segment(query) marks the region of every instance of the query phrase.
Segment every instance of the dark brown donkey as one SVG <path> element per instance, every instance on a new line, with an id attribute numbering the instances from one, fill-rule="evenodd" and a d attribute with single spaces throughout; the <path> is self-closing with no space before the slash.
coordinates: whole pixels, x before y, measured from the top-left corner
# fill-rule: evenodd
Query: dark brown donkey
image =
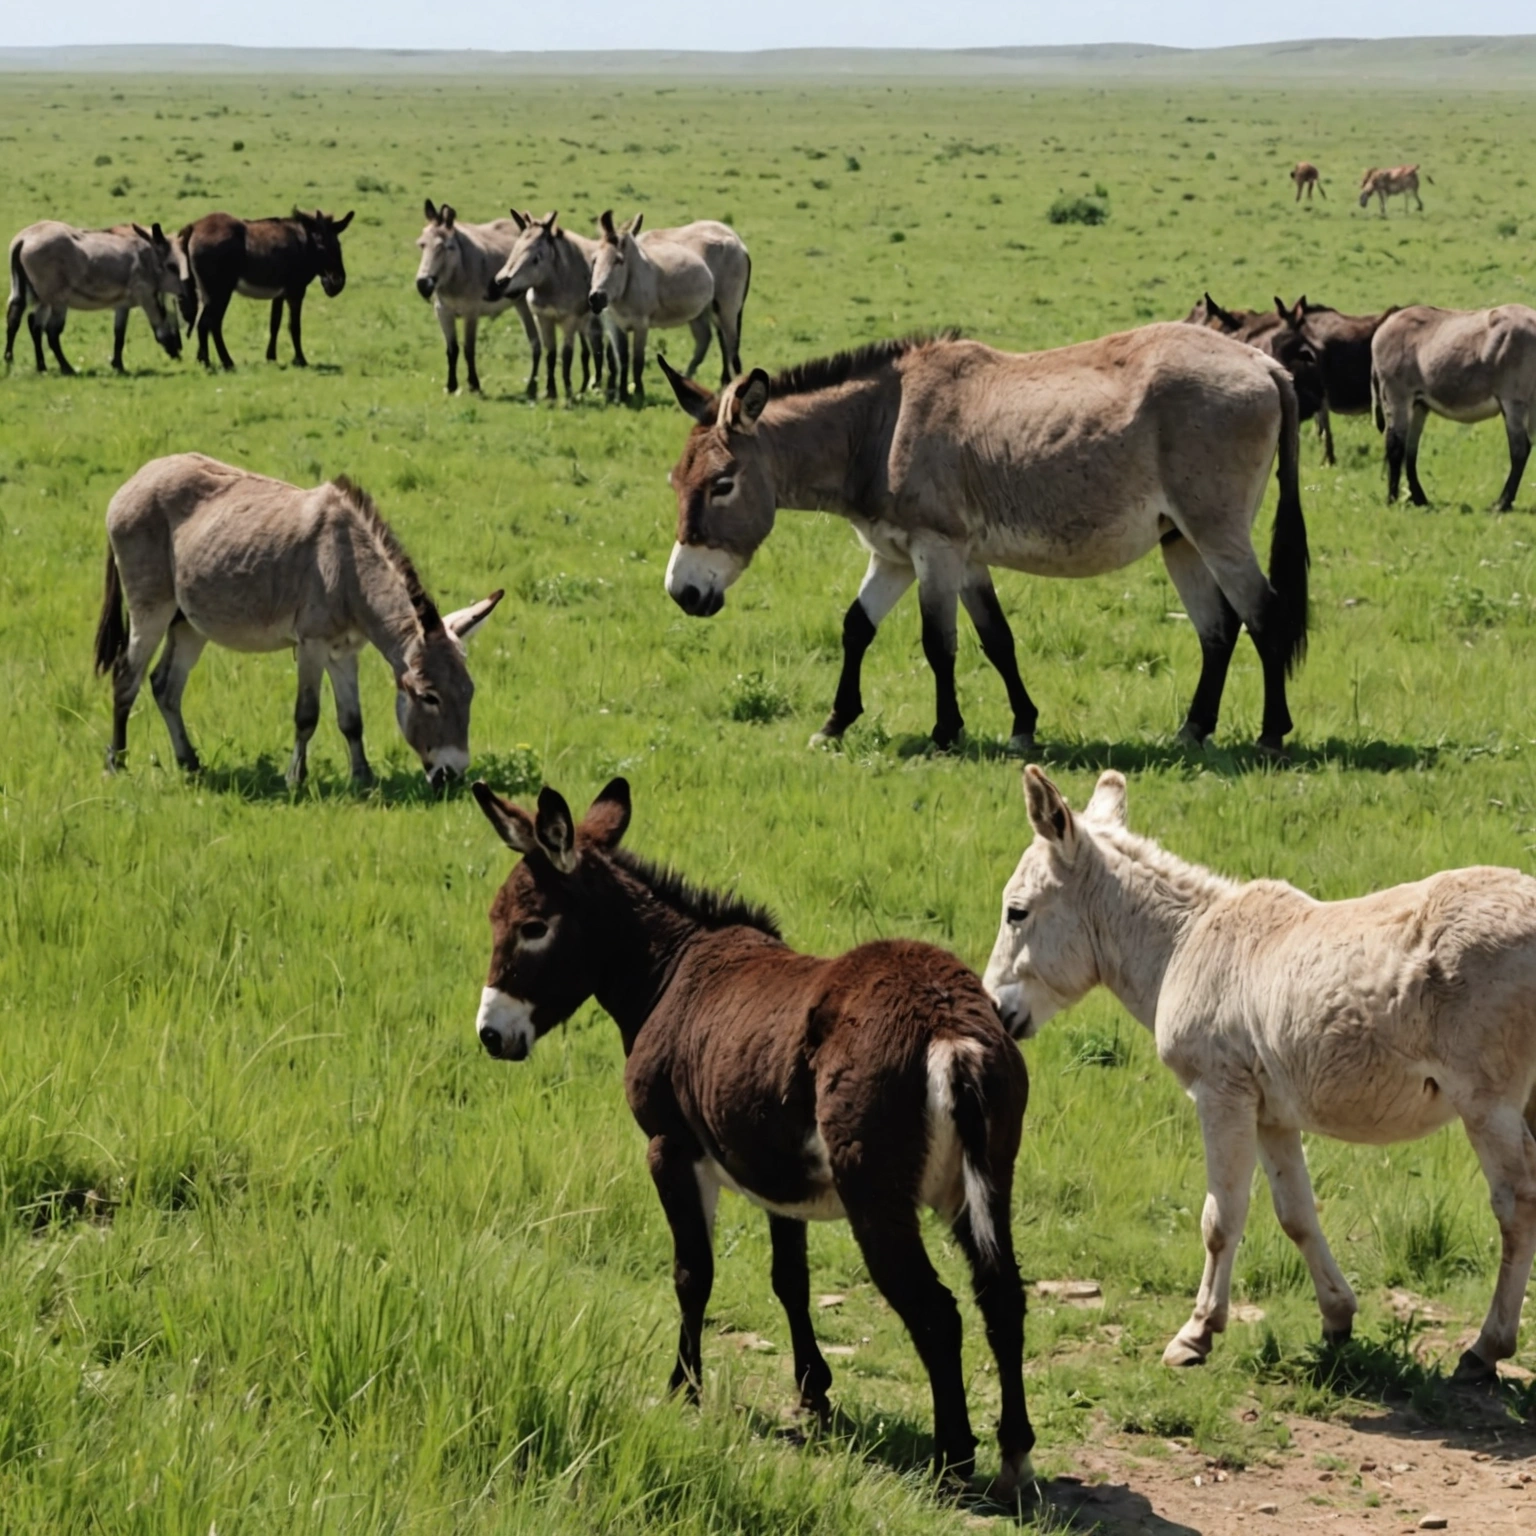
<path id="1" fill-rule="evenodd" d="M 732 897 L 702 891 L 618 848 L 632 812 L 628 784 L 615 778 L 576 826 L 564 798 L 546 787 L 533 816 L 476 782 L 473 794 L 504 842 L 522 855 L 492 905 L 493 951 L 475 1029 L 493 1058 L 522 1061 L 537 1040 L 594 995 L 619 1026 L 627 1058 L 626 1095 L 635 1118 L 649 1138 L 649 1168 L 673 1234 L 681 1335 L 670 1388 L 696 1395 L 701 1376 L 700 1337 L 713 1279 L 712 1227 L 720 1187 L 740 1193 L 769 1212 L 773 1289 L 786 1310 L 802 1407 L 826 1421 L 831 1373 L 815 1341 L 809 1310 L 806 1221 L 848 1219 L 874 1282 L 906 1325 L 931 1379 L 937 1471 L 953 1480 L 968 1476 L 975 1458 L 962 1371 L 960 1313 L 922 1246 L 918 1212 L 926 1205 L 946 1217 L 968 1259 L 999 1376 L 1001 1469 L 992 1495 L 1011 1500 L 1028 1469 L 1033 1442 L 1022 1378 L 1024 1299 L 1010 1232 L 1011 1188 L 1029 1086 L 1023 1061 L 973 972 L 947 952 L 909 940 L 869 943 L 831 960 L 797 954 L 784 944 L 771 916 Z"/>
<path id="2" fill-rule="evenodd" d="M 1289 309 L 1277 296 L 1275 307 L 1285 327 L 1304 341 L 1315 357 L 1321 373 L 1324 400 L 1317 414 L 1318 430 L 1324 441 L 1324 462 L 1330 466 L 1336 463 L 1331 425 L 1331 415 L 1365 415 L 1371 410 L 1371 356 L 1373 336 L 1383 321 L 1396 311 L 1394 306 L 1377 315 L 1345 315 L 1325 305 L 1310 304 L 1304 295 Z"/>
<path id="3" fill-rule="evenodd" d="M 317 276 L 327 297 L 337 297 L 347 281 L 339 238 L 354 217 L 351 211 L 339 220 L 317 209 L 311 213 L 295 209 L 290 217 L 245 221 L 223 212 L 212 213 L 183 228 L 176 237 L 188 263 L 188 289 L 182 309 L 189 327 L 195 323 L 198 336 L 198 362 L 209 365 L 208 344 L 211 336 L 225 370 L 235 367 L 221 334 L 225 314 L 233 294 L 271 301 L 270 333 L 266 359 L 274 362 L 284 303 L 288 305 L 295 366 L 307 366 L 301 343 L 301 311 L 307 287 Z"/>
<path id="4" fill-rule="evenodd" d="M 1185 318 L 1185 323 L 1203 326 L 1254 347 L 1279 362 L 1291 376 L 1296 389 L 1300 421 L 1319 417 L 1321 433 L 1326 418 L 1324 374 L 1309 339 L 1284 323 L 1286 309 L 1278 298 L 1273 309 L 1227 311 L 1206 292 Z"/>

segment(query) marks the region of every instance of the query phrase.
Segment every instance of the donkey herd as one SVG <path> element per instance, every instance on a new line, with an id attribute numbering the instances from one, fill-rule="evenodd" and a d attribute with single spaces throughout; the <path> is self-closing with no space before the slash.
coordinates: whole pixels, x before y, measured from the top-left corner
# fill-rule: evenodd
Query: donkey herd
<path id="1" fill-rule="evenodd" d="M 1347 1340 L 1357 1304 L 1318 1224 L 1300 1133 L 1382 1145 L 1461 1119 L 1486 1175 L 1503 1254 L 1489 1315 L 1456 1375 L 1484 1382 L 1513 1351 L 1536 1244 L 1536 881 L 1508 869 L 1464 869 L 1349 901 L 1322 903 L 1280 881 L 1232 882 L 1129 830 L 1126 780 L 1107 771 L 1080 812 L 1034 765 L 1023 770 L 1030 843 L 1002 892 L 999 927 L 984 977 L 927 943 L 882 940 L 825 960 L 794 952 L 766 910 L 703 888 L 626 850 L 630 786 L 615 778 L 579 820 L 550 787 L 526 810 L 476 782 L 473 797 L 517 861 L 491 906 L 492 952 L 474 1031 L 489 1056 L 515 1062 L 594 997 L 619 1026 L 627 1095 L 674 1240 L 680 1328 L 671 1388 L 697 1394 L 718 1192 L 732 1189 L 768 1212 L 774 1290 L 786 1310 L 801 1408 L 825 1421 L 831 1375 L 810 1321 L 806 1222 L 847 1220 L 875 1283 L 907 1328 L 932 1384 L 936 1472 L 954 1485 L 975 1465 L 957 1306 L 924 1251 L 920 1212 L 939 1212 L 966 1256 L 998 1373 L 1000 1470 L 990 1494 L 1011 1501 L 1027 1486 L 1033 1438 L 1023 1384 L 1024 1296 L 1011 1230 L 1013 1174 L 1029 1087 L 1019 1042 L 1099 985 L 1153 1032 L 1159 1055 L 1195 1101 L 1206 1146 L 1205 1267 L 1192 1315 L 1164 1351 L 1169 1365 L 1199 1365 L 1227 1324 L 1231 1275 L 1257 1162 L 1314 1281 L 1327 1342 Z M 1263 667 L 1262 752 L 1284 760 L 1288 678 L 1307 651 L 1309 553 L 1299 485 L 1300 422 L 1314 416 L 1332 463 L 1332 416 L 1375 412 L 1395 499 L 1402 470 L 1421 505 L 1416 448 L 1428 412 L 1467 422 L 1503 415 L 1511 462 L 1498 507 L 1513 505 L 1536 424 L 1536 311 L 1515 304 L 1467 313 L 1417 306 L 1352 317 L 1303 299 L 1260 311 L 1225 310 L 1207 293 L 1186 317 L 1050 351 L 1011 355 L 948 333 L 875 344 L 769 375 L 738 356 L 752 262 L 734 230 L 709 220 L 656 231 L 603 214 L 592 239 L 526 213 L 478 224 L 428 200 L 416 286 L 440 321 L 453 391 L 461 352 L 474 391 L 478 322 L 515 309 L 553 397 L 557 346 L 566 396 L 579 346 L 583 386 L 639 392 L 649 329 L 687 326 L 695 344 L 686 370 L 659 363 L 691 426 L 671 475 L 678 520 L 664 588 L 688 615 L 715 615 L 786 507 L 843 515 L 868 553 L 868 571 L 844 619 L 842 675 L 817 743 L 837 740 L 862 711 L 862 662 L 881 622 L 914 583 L 936 696 L 933 742 L 950 748 L 964 727 L 955 685 L 958 609 L 964 607 L 1009 698 L 1012 753 L 1033 752 L 1037 719 L 990 570 L 1079 578 L 1116 570 L 1158 548 L 1200 642 L 1203 666 L 1180 735 L 1196 746 L 1215 731 L 1230 658 L 1245 626 Z M 435 787 L 467 773 L 472 686 L 465 646 L 503 593 L 443 616 L 369 496 L 345 478 L 305 490 L 192 453 L 146 463 L 112 496 L 96 664 L 114 683 L 110 769 L 124 763 L 130 710 L 146 675 L 183 769 L 200 766 L 180 712 L 186 679 L 206 643 L 296 653 L 299 676 L 290 781 L 301 782 L 327 673 L 356 781 L 366 782 L 357 657 L 371 643 L 395 675 L 398 725 Z M 11 242 L 6 357 L 25 313 L 41 370 L 71 308 L 115 310 L 115 368 L 130 307 L 140 306 L 173 357 L 181 344 L 167 296 L 227 369 L 222 320 L 234 293 L 271 302 L 270 360 L 286 303 L 296 365 L 306 287 L 342 292 L 341 219 L 317 211 L 255 221 L 214 213 L 168 237 L 159 225 L 91 231 L 38 223 Z M 1266 574 L 1252 531 L 1272 469 L 1280 491 Z M 692 382 L 714 336 L 722 354 L 718 390 Z"/>

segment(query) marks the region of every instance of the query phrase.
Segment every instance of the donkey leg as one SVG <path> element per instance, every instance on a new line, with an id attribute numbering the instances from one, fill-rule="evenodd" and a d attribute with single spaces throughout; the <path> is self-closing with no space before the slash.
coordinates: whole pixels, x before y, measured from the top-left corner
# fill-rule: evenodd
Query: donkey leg
<path id="1" fill-rule="evenodd" d="M 27 315 L 28 330 L 34 345 L 35 355 L 36 371 L 40 373 L 46 372 L 46 365 L 43 347 L 43 330 L 36 310 Z"/>
<path id="2" fill-rule="evenodd" d="M 1014 1252 L 1011 1230 L 1011 1183 L 1004 1189 L 1000 1178 L 990 1195 L 990 1215 L 995 1244 L 978 1245 L 968 1213 L 963 1212 L 953 1227 L 954 1234 L 967 1258 L 972 1273 L 974 1296 L 983 1317 L 987 1339 L 997 1365 L 1001 1402 L 998 1436 L 1001 1458 L 1000 1474 L 988 1491 L 995 1500 L 1008 1504 L 1016 1498 L 1020 1482 L 1033 1479 L 1030 1457 L 1036 1438 L 1028 1415 L 1023 1376 L 1024 1332 L 1026 1300 Z"/>
<path id="3" fill-rule="evenodd" d="M 445 389 L 448 394 L 456 394 L 458 390 L 457 368 L 460 350 L 457 337 L 456 317 L 442 306 L 440 302 L 434 301 L 434 308 L 445 342 L 447 365 L 447 377 Z"/>
<path id="4" fill-rule="evenodd" d="M 947 750 L 958 742 L 964 723 L 958 703 L 955 681 L 957 601 L 964 581 L 964 567 L 961 555 L 948 543 L 934 539 L 913 548 L 913 561 L 918 580 L 924 654 L 934 675 L 936 698 L 936 719 L 931 738 L 940 749 Z"/>
<path id="5" fill-rule="evenodd" d="M 114 308 L 113 329 L 113 349 L 111 365 L 114 372 L 124 373 L 123 351 L 130 310 L 126 305 Z"/>
<path id="6" fill-rule="evenodd" d="M 648 334 L 648 326 L 635 326 L 632 338 L 632 364 L 633 394 L 637 404 L 643 405 L 644 399 L 643 372 L 645 359 L 645 351 Z"/>
<path id="7" fill-rule="evenodd" d="M 1520 1108 L 1505 1104 L 1482 1116 L 1463 1115 L 1467 1133 L 1488 1181 L 1492 1209 L 1500 1227 L 1502 1243 L 1501 1262 L 1492 1303 L 1477 1340 L 1462 1356 L 1455 1375 L 1462 1379 L 1492 1378 L 1497 1361 L 1515 1354 L 1521 1311 L 1536 1252 L 1536 1139 Z"/>
<path id="8" fill-rule="evenodd" d="M 650 1172 L 674 1238 L 674 1284 L 681 1315 L 677 1361 L 669 1381 L 669 1392 L 684 1390 L 691 1401 L 697 1401 L 702 1375 L 700 1342 L 705 1312 L 713 1282 L 712 1232 L 718 1187 L 708 1176 L 698 1148 L 672 1136 L 653 1136 L 647 1149 Z"/>
<path id="9" fill-rule="evenodd" d="M 113 664 L 113 734 L 106 761 L 107 770 L 112 773 L 121 765 L 127 749 L 127 726 L 130 713 L 155 651 L 175 618 L 177 606 L 173 596 L 154 607 L 136 612 L 129 604 L 129 637 L 127 646 Z"/>
<path id="10" fill-rule="evenodd" d="M 294 718 L 295 724 L 295 745 L 286 776 L 290 788 L 302 784 L 307 776 L 307 746 L 317 727 L 320 713 L 320 683 L 325 667 L 326 653 L 324 645 L 313 641 L 300 641 L 296 648 L 298 679 Z"/>
<path id="11" fill-rule="evenodd" d="M 1246 537 L 1230 540 L 1227 546 L 1203 547 L 1198 551 L 1228 603 L 1247 627 L 1261 662 L 1264 689 L 1261 728 L 1257 745 L 1261 752 L 1277 757 L 1284 755 L 1285 737 L 1294 729 L 1287 698 L 1288 647 L 1265 622 L 1277 598 Z"/>
<path id="12" fill-rule="evenodd" d="M 712 338 L 712 329 L 709 315 L 707 311 L 688 322 L 694 345 L 694 350 L 685 374 L 690 378 L 694 376 L 707 355 Z M 726 377 L 721 383 L 728 383 L 730 377 Z"/>
<path id="13" fill-rule="evenodd" d="M 170 625 L 163 651 L 150 679 L 152 692 L 171 739 L 173 751 L 179 766 L 190 775 L 201 771 L 200 760 L 187 735 L 181 708 L 182 697 L 188 677 L 206 645 L 207 640 L 180 615 Z"/>
<path id="14" fill-rule="evenodd" d="M 26 301 L 24 296 L 13 297 L 8 303 L 6 317 L 6 334 L 3 361 L 8 368 L 12 363 L 14 355 L 14 342 L 26 309 Z"/>
<path id="15" fill-rule="evenodd" d="M 559 354 L 556 342 L 557 334 L 556 320 L 553 316 L 541 315 L 537 322 L 545 355 L 546 386 L 545 393 L 547 399 L 552 401 L 558 399 L 557 382 L 557 366 Z"/>
<path id="16" fill-rule="evenodd" d="M 289 332 L 294 351 L 293 365 L 297 367 L 307 367 L 307 360 L 302 347 L 302 324 L 301 320 L 305 291 L 301 288 L 287 294 L 289 317 Z"/>
<path id="17" fill-rule="evenodd" d="M 358 675 L 358 657 L 356 651 L 326 657 L 325 668 L 330 679 L 337 712 L 338 726 L 348 746 L 352 779 L 356 785 L 365 786 L 374 783 L 374 775 L 365 755 Z"/>
<path id="18" fill-rule="evenodd" d="M 843 664 L 831 712 L 820 730 L 811 738 L 810 745 L 814 748 L 841 737 L 849 725 L 863 713 L 861 693 L 861 673 L 863 657 L 874 638 L 879 624 L 914 581 L 916 573 L 911 565 L 897 563 L 872 553 L 859 593 L 845 615 L 843 626 Z"/>
<path id="19" fill-rule="evenodd" d="M 206 337 L 212 337 L 221 365 L 227 371 L 233 370 L 235 365 L 224 340 L 222 327 L 232 296 L 232 291 L 217 299 L 210 299 L 205 305 L 199 321 L 200 349 L 200 361 L 207 363 Z M 203 327 L 206 319 L 206 333 Z"/>
<path id="20" fill-rule="evenodd" d="M 1531 450 L 1530 422 L 1532 417 L 1532 408 L 1524 402 L 1501 402 L 1505 422 L 1510 458 L 1510 472 L 1494 510 L 1507 511 L 1512 509 Z"/>
<path id="21" fill-rule="evenodd" d="M 1358 1306 L 1355 1295 L 1337 1264 L 1321 1228 L 1300 1134 L 1293 1128 L 1260 1125 L 1258 1131 L 1259 1155 L 1270 1188 L 1276 1216 L 1283 1231 L 1298 1248 L 1312 1277 L 1323 1321 L 1324 1342 L 1332 1346 L 1348 1341 Z"/>
<path id="22" fill-rule="evenodd" d="M 1201 1365 L 1208 1357 L 1216 1334 L 1225 1331 L 1228 1317 L 1231 1273 L 1247 1215 L 1256 1156 L 1256 1123 L 1254 1105 L 1245 1099 L 1222 1096 L 1218 1090 L 1198 1088 L 1196 1098 L 1205 1149 L 1208 1191 L 1201 1222 L 1207 1260 L 1192 1316 L 1166 1348 L 1162 1361 L 1171 1366 Z"/>
<path id="23" fill-rule="evenodd" d="M 1322 439 L 1324 447 L 1323 463 L 1327 466 L 1334 466 L 1336 462 L 1334 441 L 1331 426 L 1331 417 L 1325 401 L 1316 412 L 1318 436 Z"/>
<path id="24" fill-rule="evenodd" d="M 807 1256 L 807 1229 L 805 1221 L 769 1214 L 772 1255 L 771 1281 L 775 1293 L 785 1311 L 791 1336 L 795 1375 L 802 1410 L 815 1414 L 824 1429 L 829 1425 L 831 1409 L 826 1395 L 833 1377 L 816 1341 L 809 1310 L 809 1276 Z"/>
<path id="25" fill-rule="evenodd" d="M 477 371 L 476 360 L 479 317 L 473 313 L 464 317 L 463 336 L 463 344 L 467 383 L 470 392 L 477 395 L 482 393 L 481 384 Z"/>
<path id="26" fill-rule="evenodd" d="M 46 338 L 62 375 L 73 376 L 76 372 L 62 353 L 61 338 L 68 312 L 60 310 L 51 314 L 46 327 Z"/>
<path id="27" fill-rule="evenodd" d="M 974 1468 L 975 1439 L 971 1431 L 962 1370 L 962 1324 L 954 1296 L 941 1281 L 923 1245 L 915 1210 L 903 1216 L 891 1213 L 888 1198 L 885 1209 L 849 1204 L 849 1219 L 872 1280 L 905 1325 L 929 1377 L 933 1400 L 935 1449 L 934 1471 L 941 1478 L 964 1481 Z"/>
<path id="28" fill-rule="evenodd" d="M 1415 400 L 1411 409 L 1404 446 L 1404 460 L 1411 504 L 1418 506 L 1429 506 L 1429 500 L 1419 480 L 1417 472 L 1417 461 L 1419 444 L 1428 413 L 1427 406 L 1421 401 Z"/>
<path id="29" fill-rule="evenodd" d="M 988 569 L 984 566 L 972 566 L 967 569 L 960 597 L 976 629 L 984 654 L 1003 680 L 1013 718 L 1008 750 L 1011 755 L 1023 756 L 1033 752 L 1038 711 L 1026 690 L 1019 672 L 1013 635 L 997 596 Z"/>
<path id="30" fill-rule="evenodd" d="M 627 402 L 629 395 L 629 332 L 615 324 L 609 334 L 611 349 L 609 359 L 609 398 L 616 398 L 620 404 Z"/>
<path id="31" fill-rule="evenodd" d="M 277 343 L 281 328 L 284 305 L 283 295 L 271 300 L 269 319 L 269 340 L 265 355 L 267 361 L 275 362 L 277 358 Z"/>
<path id="32" fill-rule="evenodd" d="M 1182 534 L 1175 530 L 1162 538 L 1161 545 L 1165 566 L 1199 638 L 1202 655 L 1201 673 L 1179 740 L 1199 746 L 1215 731 L 1229 666 L 1241 627 L 1241 620 L 1197 550 Z"/>

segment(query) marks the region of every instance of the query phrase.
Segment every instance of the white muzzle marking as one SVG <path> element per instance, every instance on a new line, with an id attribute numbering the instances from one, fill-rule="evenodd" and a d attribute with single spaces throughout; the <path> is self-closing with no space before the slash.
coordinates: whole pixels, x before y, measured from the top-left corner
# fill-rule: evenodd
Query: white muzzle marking
<path id="1" fill-rule="evenodd" d="M 687 544 L 676 542 L 666 570 L 665 583 L 668 595 L 689 613 L 713 613 L 723 604 L 725 591 L 738 579 L 745 567 L 745 562 L 725 549 Z"/>
<path id="2" fill-rule="evenodd" d="M 477 1038 L 490 1054 L 499 1059 L 523 1060 L 531 1053 L 536 1037 L 529 1003 L 487 986 L 483 991 L 475 1026 Z"/>
<path id="3" fill-rule="evenodd" d="M 470 761 L 468 750 L 454 746 L 444 746 L 428 754 L 425 764 L 425 770 L 429 776 L 441 772 L 452 778 L 462 778 L 467 771 Z"/>

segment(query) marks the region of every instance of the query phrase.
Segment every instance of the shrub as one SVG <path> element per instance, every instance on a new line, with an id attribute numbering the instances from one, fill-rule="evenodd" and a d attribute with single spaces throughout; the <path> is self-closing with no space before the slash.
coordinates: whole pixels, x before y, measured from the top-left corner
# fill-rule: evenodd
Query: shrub
<path id="1" fill-rule="evenodd" d="M 779 685 L 758 669 L 737 676 L 731 688 L 728 704 L 728 712 L 731 719 L 741 723 L 766 724 L 789 714 L 793 706 Z"/>
<path id="2" fill-rule="evenodd" d="M 1069 224 L 1100 225 L 1108 219 L 1109 211 L 1105 202 L 1098 197 L 1062 196 L 1055 200 L 1048 211 L 1048 218 L 1051 223 L 1059 225 Z"/>

